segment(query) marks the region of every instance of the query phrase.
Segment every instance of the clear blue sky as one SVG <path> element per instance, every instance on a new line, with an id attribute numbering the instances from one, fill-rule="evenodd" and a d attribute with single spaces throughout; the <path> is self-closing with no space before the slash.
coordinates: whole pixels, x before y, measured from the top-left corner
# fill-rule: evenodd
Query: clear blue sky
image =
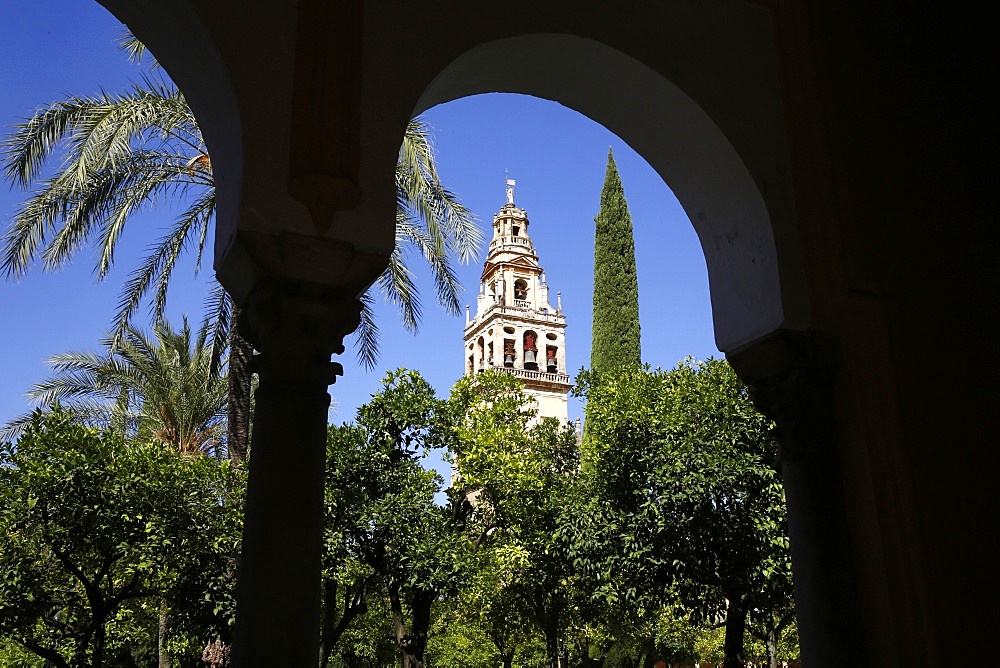
<path id="1" fill-rule="evenodd" d="M 594 226 L 609 146 L 613 148 L 634 222 L 640 295 L 643 359 L 653 366 L 672 367 L 684 356 L 716 357 L 704 256 L 692 227 L 670 190 L 638 154 L 601 126 L 554 102 L 516 95 L 487 95 L 468 98 L 434 108 L 424 115 L 434 129 L 438 165 L 444 181 L 479 218 L 486 228 L 504 201 L 504 170 L 517 181 L 516 203 L 528 212 L 531 235 L 552 291 L 560 291 L 567 320 L 568 367 L 572 372 L 589 364 Z M 45 274 L 39 267 L 19 283 L 0 280 L 0 351 L 0 421 L 5 422 L 29 409 L 24 391 L 47 375 L 46 358 L 66 350 L 96 350 L 115 310 L 118 291 L 136 260 L 171 220 L 169 209 L 159 209 L 132 222 L 116 259 L 116 269 L 105 283 L 96 283 L 92 272 L 93 254 L 84 254 L 61 271 Z M 97 3 L 86 0 L 1 0 L 0 5 L 0 130 L 5 137 L 13 124 L 40 106 L 69 95 L 121 90 L 141 74 L 116 48 L 122 26 Z M 426 313 L 418 336 L 404 333 L 392 308 L 380 305 L 378 321 L 382 330 L 382 353 L 378 369 L 369 373 L 357 366 L 351 349 L 343 357 L 346 373 L 331 390 L 338 405 L 330 421 L 347 421 L 376 389 L 385 370 L 402 366 L 419 370 L 444 395 L 463 371 L 462 331 L 465 317 L 448 317 L 435 305 L 429 282 L 421 280 Z M 205 282 L 212 274 L 208 266 L 196 280 L 191 265 L 179 268 L 169 296 L 168 315 L 177 321 L 183 313 L 200 322 Z M 5 229 L 24 194 L 0 184 L 0 218 Z M 459 270 L 467 295 L 463 302 L 474 305 L 482 259 Z M 411 265 L 422 280 L 427 276 L 416 256 Z M 582 407 L 573 399 L 570 417 L 582 416 Z"/>

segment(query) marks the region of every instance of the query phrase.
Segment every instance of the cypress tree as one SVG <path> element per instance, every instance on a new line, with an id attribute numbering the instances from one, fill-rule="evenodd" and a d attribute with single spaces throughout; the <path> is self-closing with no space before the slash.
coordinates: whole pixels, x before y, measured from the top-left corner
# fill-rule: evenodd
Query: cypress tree
<path id="1" fill-rule="evenodd" d="M 640 333 L 637 278 L 632 223 L 620 177 L 610 148 L 598 214 L 596 218 L 591 369 L 599 373 L 634 364 L 641 364 Z"/>

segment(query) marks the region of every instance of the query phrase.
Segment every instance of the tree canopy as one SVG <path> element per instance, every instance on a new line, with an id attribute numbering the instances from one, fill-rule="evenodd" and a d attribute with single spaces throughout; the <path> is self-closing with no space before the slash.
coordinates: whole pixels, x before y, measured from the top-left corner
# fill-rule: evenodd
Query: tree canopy
<path id="1" fill-rule="evenodd" d="M 194 115 L 179 89 L 148 70 L 140 82 L 122 92 L 68 97 L 37 111 L 0 144 L 0 160 L 6 180 L 29 193 L 0 240 L 0 273 L 17 280 L 39 260 L 46 271 L 60 267 L 90 245 L 97 245 L 95 272 L 98 280 L 106 279 L 114 263 L 119 242 L 130 222 L 155 206 L 171 205 L 180 211 L 173 224 L 156 239 L 123 286 L 111 333 L 112 348 L 120 343 L 145 299 L 149 299 L 154 323 L 163 317 L 171 276 L 183 256 L 193 250 L 197 275 L 216 212 L 216 191 L 211 159 Z M 478 251 L 484 236 L 474 217 L 442 183 L 437 172 L 428 127 L 419 119 L 412 119 L 405 128 L 396 166 L 396 242 L 387 267 L 376 282 L 385 299 L 397 306 L 405 328 L 416 332 L 423 309 L 406 251 L 413 250 L 426 262 L 432 275 L 437 301 L 447 312 L 458 315 L 460 286 L 453 261 L 468 262 Z M 209 319 L 214 326 L 209 338 L 214 371 L 218 371 L 225 347 L 229 347 L 228 441 L 230 454 L 238 461 L 244 460 L 249 447 L 251 375 L 249 364 L 254 348 L 239 332 L 239 308 L 215 282 L 207 299 Z M 377 360 L 379 334 L 370 291 L 362 296 L 362 319 L 355 338 L 360 361 L 371 369 Z M 146 50 L 131 34 L 123 39 L 123 49 L 137 62 Z"/>
<path id="2" fill-rule="evenodd" d="M 702 362 L 685 361 L 669 372 L 634 367 L 583 379 L 582 392 L 587 396 L 588 444 L 594 488 L 593 529 L 601 538 L 602 550 L 588 567 L 597 588 L 613 601 L 625 600 L 645 605 L 672 603 L 682 606 L 696 622 L 725 621 L 726 666 L 743 665 L 744 633 L 748 618 L 764 618 L 791 600 L 790 561 L 783 490 L 776 466 L 777 449 L 769 421 L 756 411 L 743 384 L 725 360 Z M 611 565 L 615 577 L 606 577 Z"/>
<path id="3" fill-rule="evenodd" d="M 27 396 L 38 406 L 45 407 L 59 401 L 86 424 L 115 429 L 123 435 L 141 440 L 154 439 L 170 445 L 179 453 L 187 454 L 225 452 L 225 413 L 227 401 L 227 378 L 214 374 L 208 339 L 208 322 L 194 333 L 185 319 L 180 330 L 174 330 L 167 321 L 161 320 L 154 326 L 153 337 L 129 324 L 119 345 L 114 347 L 111 335 L 105 341 L 105 351 L 100 354 L 73 351 L 54 356 L 48 363 L 55 373 L 32 388 Z M 0 439 L 16 438 L 33 417 L 27 413 L 0 430 Z"/>
<path id="4" fill-rule="evenodd" d="M 625 365 L 641 365 L 641 349 L 637 277 L 632 222 L 620 177 L 610 147 L 605 179 L 600 198 L 600 209 L 595 221 L 594 282 L 591 369 L 598 372 L 610 371 Z"/>
<path id="5" fill-rule="evenodd" d="M 235 574 L 234 550 L 238 550 L 243 479 L 241 473 L 209 457 L 181 458 L 160 442 L 126 442 L 120 435 L 79 425 L 70 414 L 57 408 L 49 413 L 36 412 L 16 445 L 5 444 L 0 454 L 0 581 L 0 634 L 57 666 L 93 666 L 137 660 L 136 652 L 155 656 L 156 631 L 146 632 L 141 627 L 155 624 L 161 601 L 177 611 L 173 634 L 180 643 L 190 637 L 197 652 L 210 632 L 227 638 L 235 608 L 231 595 Z"/>

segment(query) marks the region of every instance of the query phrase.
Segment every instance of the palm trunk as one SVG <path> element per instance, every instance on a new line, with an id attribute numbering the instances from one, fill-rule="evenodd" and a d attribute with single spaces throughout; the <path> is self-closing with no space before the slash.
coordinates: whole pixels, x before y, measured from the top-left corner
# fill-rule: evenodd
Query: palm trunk
<path id="1" fill-rule="evenodd" d="M 228 387 L 228 446 L 231 459 L 238 464 L 246 461 L 249 448 L 252 377 L 250 366 L 253 354 L 253 345 L 240 335 L 239 321 L 241 311 L 235 303 L 231 305 L 231 322 L 229 336 Z"/>

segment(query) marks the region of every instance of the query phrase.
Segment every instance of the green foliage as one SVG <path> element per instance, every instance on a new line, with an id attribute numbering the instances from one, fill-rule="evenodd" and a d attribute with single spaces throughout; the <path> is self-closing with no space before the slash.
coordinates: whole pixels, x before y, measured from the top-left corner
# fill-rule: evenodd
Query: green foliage
<path id="1" fill-rule="evenodd" d="M 596 219 L 592 340 L 591 369 L 598 372 L 610 371 L 626 365 L 641 364 L 641 351 L 637 278 L 632 223 L 619 174 L 609 148 L 606 175 L 601 195 L 600 210 Z"/>
<path id="2" fill-rule="evenodd" d="M 387 374 L 381 389 L 368 404 L 358 409 L 356 424 L 330 428 L 328 437 L 326 558 L 324 565 L 325 598 L 324 651 L 329 651 L 358 615 L 363 614 L 370 590 L 379 587 L 385 592 L 394 621 L 393 633 L 405 661 L 418 661 L 426 645 L 432 606 L 442 596 L 454 594 L 466 572 L 472 547 L 464 532 L 467 510 L 461 498 L 454 497 L 443 507 L 434 502 L 445 483 L 437 473 L 421 467 L 418 457 L 432 449 L 447 447 L 455 437 L 453 414 L 448 403 L 437 398 L 432 387 L 416 372 L 400 370 Z"/>
<path id="3" fill-rule="evenodd" d="M 445 401 L 415 372 L 401 370 L 387 374 L 382 387 L 351 423 L 328 431 L 322 646 L 322 666 L 420 665 L 425 649 L 436 666 L 549 666 L 565 651 L 572 665 L 632 666 L 667 661 L 717 660 L 731 650 L 722 621 L 735 610 L 747 618 L 754 641 L 740 639 L 746 658 L 762 660 L 769 631 L 783 659 L 796 656 L 783 509 L 767 422 L 751 408 L 742 385 L 724 362 L 712 360 L 664 372 L 630 368 L 580 378 L 594 437 L 585 445 L 586 467 L 571 427 L 540 419 L 516 377 L 490 371 L 460 380 Z M 0 587 L 0 664 L 36 665 L 26 646 L 62 665 L 103 654 L 106 664 L 149 665 L 156 660 L 159 613 L 169 610 L 167 645 L 172 657 L 195 661 L 207 641 L 217 636 L 228 643 L 242 515 L 243 471 L 206 457 L 180 457 L 162 444 L 134 442 L 78 424 L 58 407 L 49 414 L 35 413 L 17 447 L 6 446 L 0 471 L 0 570 L 11 575 Z M 419 461 L 432 450 L 447 450 L 456 467 L 453 489 Z"/>
<path id="4" fill-rule="evenodd" d="M 151 295 L 154 321 L 163 317 L 170 278 L 181 256 L 193 249 L 197 274 L 215 216 L 216 196 L 212 162 L 194 115 L 180 90 L 149 73 L 125 92 L 70 98 L 51 103 L 20 125 L 0 145 L 5 179 L 29 193 L 4 235 L 0 252 L 0 272 L 17 279 L 39 260 L 47 271 L 62 266 L 90 244 L 97 244 L 96 276 L 103 281 L 111 271 L 120 239 L 129 221 L 154 207 L 169 204 L 181 209 L 171 228 L 154 242 L 123 287 L 111 337 L 117 344 L 145 299 Z M 405 256 L 410 248 L 428 263 L 438 301 L 449 313 L 458 314 L 460 285 L 452 261 L 469 262 L 483 242 L 483 234 L 472 215 L 439 180 L 427 125 L 415 118 L 405 128 L 396 168 L 396 246 L 378 284 L 386 300 L 398 306 L 405 327 L 416 330 L 421 314 L 421 302 Z M 232 306 L 222 289 L 213 289 L 209 310 L 216 326 L 212 339 L 217 360 L 226 344 Z M 365 311 L 358 337 L 359 357 L 370 367 L 376 360 L 378 335 L 368 297 L 364 301 Z M 134 57 L 145 48 L 129 35 L 123 48 Z"/>
<path id="5" fill-rule="evenodd" d="M 150 617 L 142 608 L 165 601 L 176 610 L 178 631 L 202 634 L 211 626 L 226 634 L 234 610 L 225 580 L 232 577 L 231 556 L 238 547 L 240 513 L 229 501 L 243 496 L 239 473 L 208 458 L 181 458 L 160 443 L 125 443 L 120 436 L 81 426 L 58 407 L 48 414 L 36 413 L 17 446 L 5 445 L 0 460 L 0 570 L 6 574 L 0 582 L 0 635 L 59 665 L 89 665 L 138 644 Z"/>
<path id="6" fill-rule="evenodd" d="M 583 376 L 579 391 L 587 395 L 588 460 L 593 477 L 593 529 L 600 537 L 600 551 L 588 556 L 587 570 L 597 592 L 612 603 L 625 600 L 656 606 L 673 601 L 683 607 L 697 624 L 727 619 L 727 654 L 742 650 L 746 617 L 763 617 L 791 605 L 790 563 L 783 492 L 775 466 L 777 450 L 768 421 L 755 410 L 742 383 L 724 360 L 687 361 L 669 372 L 627 368 L 616 373 Z"/>
<path id="7" fill-rule="evenodd" d="M 9 638 L 0 637 L 0 665 L 10 668 L 45 668 L 45 660 L 32 652 L 29 651 Z"/>
<path id="8" fill-rule="evenodd" d="M 559 651 L 558 643 L 569 621 L 574 590 L 571 556 L 556 548 L 557 529 L 578 484 L 579 462 L 576 434 L 570 426 L 549 418 L 538 420 L 536 409 L 517 378 L 501 371 L 491 370 L 461 379 L 452 391 L 451 402 L 461 419 L 453 455 L 456 470 L 455 485 L 475 498 L 471 527 L 478 535 L 477 572 L 472 583 L 476 589 L 477 622 L 502 654 L 511 654 L 532 635 L 532 628 L 544 637 L 550 663 Z"/>
<path id="9" fill-rule="evenodd" d="M 366 609 L 346 630 L 339 640 L 328 665 L 334 668 L 381 667 L 397 666 L 399 662 L 399 651 L 394 638 L 393 622 L 388 600 L 384 588 L 374 587 L 369 595 Z"/>
<path id="10" fill-rule="evenodd" d="M 175 331 L 165 319 L 155 324 L 153 337 L 128 325 L 123 339 L 116 347 L 111 336 L 105 341 L 106 351 L 102 354 L 71 352 L 56 355 L 48 361 L 55 374 L 33 387 L 28 395 L 36 405 L 45 406 L 58 401 L 89 425 L 113 429 L 134 439 L 162 441 L 182 454 L 214 453 L 224 438 L 228 386 L 226 378 L 218 376 L 213 370 L 212 352 L 207 341 L 209 327 L 205 325 L 193 333 L 185 318 L 181 330 Z M 31 419 L 30 413 L 13 421 L 0 431 L 0 439 L 16 438 Z"/>
<path id="11" fill-rule="evenodd" d="M 431 636 L 428 642 L 428 653 L 431 665 L 452 666 L 463 666 L 469 668 L 494 668 L 503 663 L 499 652 L 483 629 L 476 623 L 475 616 L 459 608 L 457 599 L 452 599 L 439 608 L 431 627 Z"/>

